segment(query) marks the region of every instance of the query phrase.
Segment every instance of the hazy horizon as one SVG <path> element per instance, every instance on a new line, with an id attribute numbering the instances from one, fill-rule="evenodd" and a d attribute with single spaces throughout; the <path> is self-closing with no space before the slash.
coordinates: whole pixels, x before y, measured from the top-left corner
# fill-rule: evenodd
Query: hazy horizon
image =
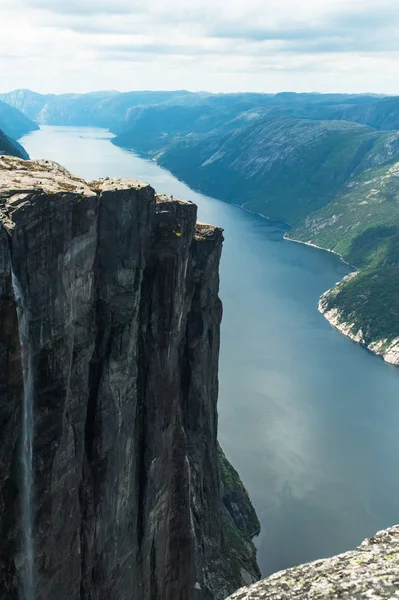
<path id="1" fill-rule="evenodd" d="M 277 93 L 281 91 L 397 95 L 399 88 L 396 70 L 399 53 L 399 13 L 396 0 L 330 0 L 324 4 L 317 0 L 304 0 L 299 4 L 294 0 L 248 0 L 244 2 L 232 0 L 228 6 L 221 0 L 171 0 L 166 4 L 160 0 L 147 0 L 146 4 L 138 0 L 69 0 L 60 4 L 49 0 L 2 0 L 2 17 L 0 25 L 0 67 L 2 75 L 0 90 L 4 92 L 25 87 L 42 93 L 85 93 L 94 90 L 169 90 L 184 89 L 217 93 L 246 92 Z"/>
<path id="2" fill-rule="evenodd" d="M 232 94 L 261 94 L 273 96 L 280 94 L 293 94 L 326 95 L 330 94 L 341 95 L 351 95 L 385 97 L 394 97 L 399 96 L 399 92 L 395 94 L 370 92 L 340 92 L 336 91 L 326 92 L 320 92 L 316 90 L 308 91 L 300 91 L 288 89 L 284 89 L 274 92 L 261 92 L 249 89 L 245 90 L 225 91 L 197 90 L 182 88 L 155 88 L 151 89 L 147 88 L 142 88 L 122 90 L 105 88 L 101 89 L 92 89 L 85 91 L 68 90 L 63 92 L 45 91 L 39 91 L 35 89 L 24 87 L 9 89 L 3 89 L 0 84 L 0 94 L 11 93 L 17 91 L 28 91 L 42 95 L 75 95 L 110 93 L 120 94 L 134 92 L 161 92 L 168 91 L 185 92 L 193 94 L 215 95 Z"/>

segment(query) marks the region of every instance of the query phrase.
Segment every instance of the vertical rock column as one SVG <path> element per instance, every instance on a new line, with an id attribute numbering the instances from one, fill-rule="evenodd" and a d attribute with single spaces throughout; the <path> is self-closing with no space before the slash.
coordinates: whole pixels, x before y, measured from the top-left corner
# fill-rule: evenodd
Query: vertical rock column
<path id="1" fill-rule="evenodd" d="M 94 284 L 94 267 L 97 244 L 98 200 L 95 194 L 86 189 L 84 194 L 76 192 L 64 192 L 61 188 L 52 193 L 36 192 L 28 195 L 9 209 L 14 226 L 9 230 L 10 260 L 21 287 L 29 324 L 29 341 L 32 359 L 34 392 L 33 471 L 33 529 L 36 589 L 36 600 L 46 600 L 53 598 L 78 598 L 82 576 L 81 527 L 82 517 L 82 473 L 84 462 L 84 431 L 90 385 L 89 376 L 90 361 L 95 347 Z M 19 578 L 18 563 L 14 561 L 15 577 Z M 13 543 L 19 548 L 20 531 Z"/>
<path id="2" fill-rule="evenodd" d="M 157 204 L 156 230 L 150 260 L 145 273 L 142 298 L 140 371 L 141 375 L 140 397 L 142 432 L 142 500 L 139 525 L 141 551 L 143 559 L 143 598 L 155 598 L 188 600 L 205 591 L 203 580 L 206 573 L 207 548 L 220 531 L 219 473 L 216 452 L 217 418 L 216 413 L 217 391 L 217 363 L 221 307 L 218 295 L 218 265 L 222 241 L 221 230 L 210 228 L 208 245 L 203 241 L 203 257 L 198 248 L 202 236 L 196 226 L 196 209 L 194 205 L 160 197 Z M 200 281 L 210 274 L 208 287 L 203 289 L 203 301 L 212 315 L 199 316 L 201 302 Z M 204 533 L 209 520 L 213 520 L 212 536 L 204 542 Z M 209 512 L 213 500 L 217 508 Z"/>
<path id="3" fill-rule="evenodd" d="M 101 180 L 87 184 L 55 164 L 44 161 L 27 162 L 4 157 L 0 159 L 0 461 L 0 600 L 17 599 L 22 565 L 19 496 L 21 492 L 19 447 L 21 430 L 22 377 L 16 306 L 11 287 L 11 267 L 19 280 L 28 320 L 34 391 L 33 529 L 36 600 L 220 600 L 234 589 L 228 546 L 225 542 L 217 446 L 217 413 L 219 333 L 221 316 L 218 269 L 223 237 L 221 229 L 196 223 L 196 206 L 156 194 L 149 185 L 129 180 Z"/>
<path id="4" fill-rule="evenodd" d="M 82 598 L 101 600 L 107 598 L 124 599 L 141 597 L 141 569 L 139 565 L 138 528 L 140 500 L 142 493 L 140 462 L 142 438 L 141 424 L 138 418 L 138 379 L 140 355 L 138 340 L 141 327 L 140 314 L 144 270 L 150 253 L 155 215 L 155 194 L 150 186 L 119 188 L 112 180 L 100 188 L 98 183 L 99 204 L 96 257 L 94 267 L 94 297 L 92 306 L 95 328 L 89 365 L 89 379 L 84 432 L 84 457 L 80 492 L 82 520 L 81 531 L 82 580 L 81 589 Z"/>
<path id="5" fill-rule="evenodd" d="M 16 308 L 12 295 L 11 274 L 9 254 L 8 235 L 4 228 L 0 227 L 0 386 L 0 541 L 0 596 L 1 600 L 16 598 L 16 592 L 14 576 L 14 563 L 20 561 L 18 554 L 19 547 L 17 542 L 19 513 L 18 508 L 18 492 L 21 483 L 17 475 L 20 468 L 20 458 L 19 453 L 22 416 L 21 411 L 22 407 L 23 383 Z"/>

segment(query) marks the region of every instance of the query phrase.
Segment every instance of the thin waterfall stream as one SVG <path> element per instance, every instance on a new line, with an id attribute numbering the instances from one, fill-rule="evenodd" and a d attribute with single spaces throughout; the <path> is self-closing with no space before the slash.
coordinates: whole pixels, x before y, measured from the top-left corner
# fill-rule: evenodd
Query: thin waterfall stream
<path id="1" fill-rule="evenodd" d="M 21 576 L 21 586 L 22 600 L 34 600 L 35 596 L 34 579 L 34 561 L 32 511 L 33 479 L 33 384 L 32 359 L 29 338 L 29 331 L 28 318 L 23 295 L 18 279 L 12 271 L 12 284 L 13 292 L 17 305 L 17 311 L 23 380 L 22 440 L 21 447 L 21 473 L 22 477 L 21 504 L 22 555 L 24 557 Z"/>

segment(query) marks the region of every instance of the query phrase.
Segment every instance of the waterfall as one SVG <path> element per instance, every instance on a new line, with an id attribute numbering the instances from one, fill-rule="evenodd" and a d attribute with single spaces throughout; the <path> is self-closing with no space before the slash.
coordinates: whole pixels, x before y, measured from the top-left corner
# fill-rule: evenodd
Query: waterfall
<path id="1" fill-rule="evenodd" d="M 28 318 L 23 295 L 17 278 L 12 271 L 12 284 L 13 292 L 17 305 L 17 311 L 22 368 L 23 380 L 22 440 L 21 447 L 21 522 L 22 538 L 21 542 L 23 559 L 21 578 L 21 600 L 34 600 L 35 596 L 34 583 L 34 558 L 33 541 L 32 508 L 33 476 L 33 384 L 32 361 L 29 338 Z"/>

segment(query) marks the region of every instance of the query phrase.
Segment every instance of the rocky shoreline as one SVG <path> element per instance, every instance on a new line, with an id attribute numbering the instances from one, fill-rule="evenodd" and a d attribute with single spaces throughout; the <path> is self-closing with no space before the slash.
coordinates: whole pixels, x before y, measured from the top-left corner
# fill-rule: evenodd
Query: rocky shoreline
<path id="1" fill-rule="evenodd" d="M 318 309 L 333 327 L 354 341 L 364 346 L 375 355 L 382 357 L 385 362 L 392 365 L 399 366 L 399 337 L 390 341 L 386 339 L 376 340 L 369 342 L 366 339 L 362 330 L 357 327 L 354 321 L 344 320 L 342 313 L 336 308 L 329 308 L 329 302 L 330 298 L 337 294 L 341 285 L 353 278 L 358 274 L 358 270 L 349 274 L 339 283 L 333 288 L 327 291 L 319 298 Z"/>
<path id="2" fill-rule="evenodd" d="M 363 331 L 357 327 L 354 321 L 349 321 L 344 319 L 342 313 L 336 308 L 329 308 L 329 299 L 338 293 L 340 286 L 344 283 L 349 281 L 357 275 L 359 271 L 355 270 L 346 276 L 332 288 L 323 293 L 319 300 L 318 307 L 319 311 L 335 329 L 352 340 L 364 346 L 371 352 L 377 356 L 381 356 L 386 363 L 399 367 L 399 337 L 392 340 L 384 339 L 376 340 L 369 342 L 365 339 Z M 285 240 L 301 244 L 332 253 L 339 257 L 342 262 L 355 269 L 355 266 L 344 260 L 340 254 L 330 249 L 324 248 L 310 242 L 306 242 L 289 237 L 287 232 L 284 236 Z"/>
<path id="3" fill-rule="evenodd" d="M 311 242 L 307 242 L 295 239 L 288 236 L 288 232 L 284 234 L 283 238 L 288 241 L 308 246 L 327 252 L 331 253 L 339 257 L 342 262 L 355 270 L 355 266 L 346 261 L 345 260 L 340 254 L 335 251 L 315 244 Z"/>

